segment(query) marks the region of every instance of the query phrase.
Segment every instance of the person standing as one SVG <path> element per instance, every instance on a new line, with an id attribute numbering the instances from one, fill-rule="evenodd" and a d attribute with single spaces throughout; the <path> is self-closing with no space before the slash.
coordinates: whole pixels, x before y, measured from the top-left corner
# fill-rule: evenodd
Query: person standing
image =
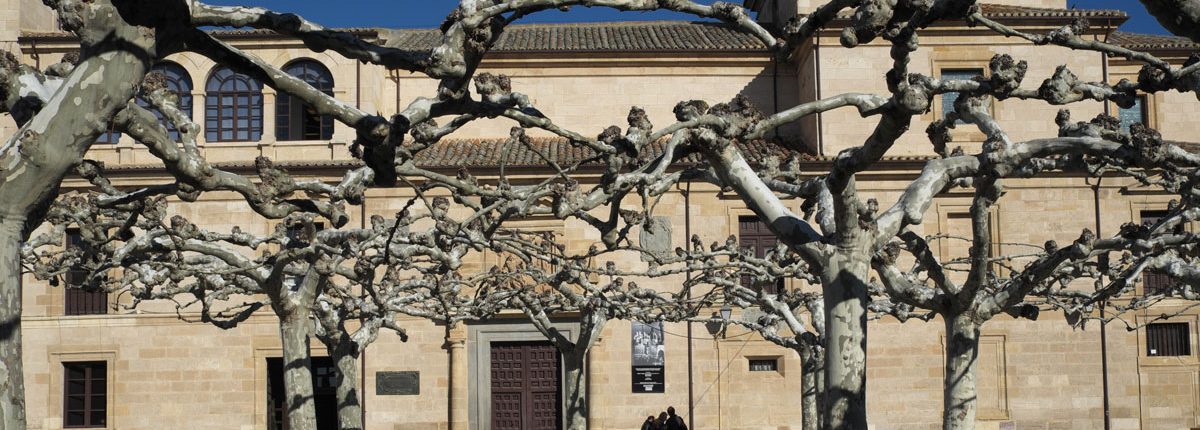
<path id="1" fill-rule="evenodd" d="M 666 412 L 668 416 L 665 425 L 665 430 L 687 430 L 688 428 L 683 418 L 677 415 L 674 406 L 669 406 Z"/>
<path id="2" fill-rule="evenodd" d="M 660 425 L 660 421 L 656 419 L 654 415 L 649 415 L 646 419 L 641 428 L 641 430 L 664 430 L 664 426 Z"/>

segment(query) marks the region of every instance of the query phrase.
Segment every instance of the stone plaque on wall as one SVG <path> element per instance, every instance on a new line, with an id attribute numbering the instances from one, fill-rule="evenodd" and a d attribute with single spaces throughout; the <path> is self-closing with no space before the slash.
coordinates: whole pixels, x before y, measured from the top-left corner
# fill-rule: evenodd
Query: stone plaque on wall
<path id="1" fill-rule="evenodd" d="M 376 372 L 376 395 L 420 395 L 420 381 L 419 372 L 415 371 L 395 371 L 391 372 Z"/>
<path id="2" fill-rule="evenodd" d="M 672 228 L 669 217 L 662 216 L 650 218 L 639 233 L 639 244 L 643 250 L 657 258 L 662 259 L 673 257 L 672 238 Z M 641 257 L 642 261 L 652 261 L 649 255 L 643 254 Z"/>

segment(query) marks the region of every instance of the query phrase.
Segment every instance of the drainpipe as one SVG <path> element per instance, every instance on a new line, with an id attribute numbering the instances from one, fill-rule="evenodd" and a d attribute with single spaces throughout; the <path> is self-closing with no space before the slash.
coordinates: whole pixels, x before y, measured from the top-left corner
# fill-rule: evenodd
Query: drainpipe
<path id="1" fill-rule="evenodd" d="M 696 428 L 694 423 L 695 411 L 694 388 L 693 355 L 693 323 L 689 320 L 687 323 L 687 351 L 688 373 L 688 427 L 693 429 Z M 690 198 L 692 181 L 689 179 L 684 193 L 685 215 L 685 231 L 684 246 L 689 247 L 691 235 L 691 209 Z M 691 297 L 690 287 L 685 289 L 685 300 L 690 301 Z M 691 280 L 691 270 L 689 269 L 686 274 L 687 280 Z"/>
<path id="2" fill-rule="evenodd" d="M 1101 301 L 1099 305 L 1099 310 L 1101 321 L 1100 329 L 1103 403 L 1104 425 L 1104 430 L 1111 430 L 1110 424 L 1111 416 L 1109 389 L 1107 343 L 1105 313 L 1105 302 Z M 1096 183 L 1092 186 L 1094 201 L 1094 211 L 1096 235 L 1101 236 L 1101 219 L 1100 190 L 1102 177 L 1098 177 Z M 1103 286 L 1104 278 L 1103 272 L 1108 268 L 1108 254 L 1102 254 L 1097 257 L 1100 270 L 1097 281 Z"/>
<path id="3" fill-rule="evenodd" d="M 1103 402 L 1104 430 L 1111 430 L 1111 413 L 1108 369 L 1107 338 L 1105 316 L 1105 303 L 1101 302 L 1099 306 L 1101 321 L 1100 331 L 1101 345 L 1102 383 Z M 1101 235 L 1101 220 L 1100 189 L 1102 178 L 1102 173 L 1093 188 L 1095 225 L 1097 238 Z M 1101 53 L 1103 81 L 1107 83 L 1110 79 L 1109 72 L 1109 60 L 1107 54 Z M 1101 254 L 1098 258 L 1100 267 L 1099 281 L 1103 286 L 1103 273 L 1108 267 L 1108 254 Z M 1103 107 L 1105 115 L 1111 115 L 1110 102 L 1104 102 Z M 1106 23 L 1105 39 L 1107 39 L 1110 28 L 1111 22 Z"/>
<path id="4" fill-rule="evenodd" d="M 818 30 L 817 36 L 814 40 L 814 45 L 813 60 L 815 63 L 815 96 L 816 100 L 822 100 L 822 94 L 821 61 L 820 50 L 821 36 Z M 817 112 L 817 148 L 818 156 L 825 156 L 823 129 L 823 112 Z"/>
<path id="5" fill-rule="evenodd" d="M 366 388 L 367 362 L 367 353 L 366 348 L 363 348 L 360 354 L 360 372 L 359 398 L 362 430 L 366 430 L 367 426 L 366 413 L 366 403 L 367 399 Z M 356 89 L 356 94 L 355 105 L 356 109 L 361 109 L 361 63 L 356 61 L 356 75 L 355 79 Z M 360 207 L 360 228 L 366 229 L 367 225 L 367 202 L 364 194 L 364 200 Z"/>

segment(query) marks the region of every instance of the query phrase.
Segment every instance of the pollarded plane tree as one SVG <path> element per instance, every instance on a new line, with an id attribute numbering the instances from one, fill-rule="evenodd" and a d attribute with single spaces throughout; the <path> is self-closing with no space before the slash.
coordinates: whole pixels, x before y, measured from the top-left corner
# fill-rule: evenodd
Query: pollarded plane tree
<path id="1" fill-rule="evenodd" d="M 741 248 L 736 237 L 731 236 L 722 244 L 714 242 L 705 249 L 699 236 L 692 236 L 690 249 L 678 248 L 676 252 L 686 267 L 680 270 L 693 274 L 686 284 L 708 286 L 700 300 L 690 302 L 695 314 L 719 304 L 735 307 L 746 312 L 742 317 L 725 320 L 715 313 L 710 317 L 696 316 L 691 320 L 716 325 L 736 325 L 758 333 L 763 339 L 796 352 L 801 360 L 801 403 L 804 429 L 822 429 L 821 412 L 824 403 L 825 379 L 824 351 L 828 343 L 825 327 L 824 299 L 818 289 L 820 282 L 807 263 L 781 242 L 758 258 L 751 248 Z M 871 300 L 867 307 L 871 320 L 891 316 L 901 321 L 912 319 L 930 320 L 936 314 L 909 304 L 892 300 L 881 283 L 873 282 L 870 291 Z M 767 157 L 761 169 L 764 176 L 778 178 L 800 174 L 794 158 L 780 168 L 775 157 Z M 806 216 L 812 216 L 817 207 L 812 204 Z M 797 284 L 790 287 L 784 281 L 789 281 Z"/>
<path id="2" fill-rule="evenodd" d="M 810 285 L 819 284 L 804 262 L 784 244 L 778 243 L 761 257 L 755 256 L 753 250 L 740 248 L 736 237 L 729 237 L 723 244 L 714 242 L 706 248 L 698 235 L 691 237 L 689 247 L 676 249 L 676 254 L 687 262 L 692 275 L 687 284 L 711 286 L 699 299 L 691 304 L 696 307 L 694 320 L 723 327 L 728 324 L 737 325 L 756 332 L 768 341 L 796 352 L 801 360 L 801 386 L 802 428 L 806 430 L 819 430 L 824 388 L 824 349 L 826 344 L 822 295 L 813 288 L 780 288 L 781 280 L 794 280 Z M 725 320 L 715 313 L 708 318 L 700 312 L 719 303 L 748 311 L 747 316 Z"/>
<path id="3" fill-rule="evenodd" d="M 408 338 L 398 319 L 408 315 L 450 326 L 462 321 L 485 319 L 505 308 L 516 292 L 483 288 L 505 273 L 464 273 L 460 270 L 467 253 L 504 243 L 483 240 L 479 225 L 463 226 L 448 215 L 449 200 L 441 198 L 403 210 L 393 219 L 374 216 L 367 227 L 322 228 L 310 213 L 288 216 L 269 233 L 254 234 L 235 228 L 227 233 L 210 232 L 178 215 L 168 218 L 166 198 L 158 197 L 128 202 L 114 207 L 102 207 L 96 202 L 110 198 L 128 198 L 119 189 L 104 187 L 113 194 L 68 194 L 53 205 L 47 218 L 52 226 L 26 244 L 26 263 L 40 279 L 57 279 L 74 269 L 88 274 L 83 286 L 125 298 L 116 306 L 130 312 L 148 303 L 171 301 L 179 318 L 209 323 L 224 329 L 233 329 L 262 309 L 270 308 L 278 319 L 283 352 L 286 413 L 289 428 L 316 428 L 309 337 L 320 339 L 337 368 L 337 396 L 339 429 L 362 429 L 357 358 L 384 328 Z M 67 228 L 79 229 L 82 245 L 64 250 L 60 245 Z M 97 171 L 85 174 L 104 184 Z"/>
<path id="4" fill-rule="evenodd" d="M 34 237 L 26 249 L 26 263 L 39 278 L 55 281 L 76 270 L 89 274 L 81 286 L 128 298 L 117 306 L 131 312 L 148 303 L 170 301 L 180 318 L 209 323 L 224 329 L 234 328 L 263 308 L 270 308 L 278 319 L 283 349 L 286 417 L 289 428 L 312 428 L 316 421 L 308 339 L 319 338 L 336 365 L 339 428 L 361 428 L 357 359 L 383 328 L 407 336 L 396 320 L 400 316 L 416 317 L 450 327 L 465 321 L 486 320 L 506 310 L 519 309 L 563 352 L 570 414 L 565 418 L 570 428 L 586 428 L 587 414 L 583 380 L 587 353 L 610 319 L 653 321 L 684 321 L 697 308 L 679 300 L 684 295 L 660 292 L 625 282 L 623 276 L 646 276 L 642 271 L 617 271 L 615 263 L 593 268 L 591 262 L 622 253 L 641 254 L 640 248 L 592 246 L 585 255 L 569 256 L 551 236 L 501 228 L 479 212 L 450 217 L 450 199 L 417 197 L 392 220 L 372 216 L 369 228 L 322 228 L 311 214 L 287 216 L 270 234 L 251 234 L 238 228 L 228 233 L 210 232 L 180 216 L 167 217 L 168 207 L 163 196 L 136 200 L 107 182 L 98 166 L 87 161 L 79 171 L 103 190 L 99 193 L 66 195 L 51 208 L 48 231 Z M 462 265 L 486 250 L 506 257 L 502 264 L 467 274 Z M 581 332 L 569 338 L 554 327 L 551 317 L 578 315 Z M 83 238 L 79 246 L 63 249 L 63 234 L 75 227 Z M 653 271 L 649 276 L 666 277 L 702 267 L 686 266 L 678 269 Z M 100 206 L 99 201 L 124 200 L 117 206 Z M 671 264 L 687 261 L 681 255 L 661 262 Z"/>

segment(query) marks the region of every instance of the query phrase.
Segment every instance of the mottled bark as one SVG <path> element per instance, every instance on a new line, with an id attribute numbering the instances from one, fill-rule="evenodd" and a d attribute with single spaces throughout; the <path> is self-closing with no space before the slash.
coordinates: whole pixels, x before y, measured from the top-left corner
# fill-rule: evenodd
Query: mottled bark
<path id="1" fill-rule="evenodd" d="M 0 147 L 0 222 L 3 230 L 0 247 L 0 308 L 0 324 L 5 324 L 0 336 L 0 354 L 5 380 L 0 388 L 0 412 L 4 429 L 20 430 L 26 427 L 20 328 L 21 306 L 19 244 L 42 220 L 42 215 L 58 193 L 59 185 L 66 173 L 82 159 L 83 155 L 104 129 L 105 120 L 132 98 L 135 86 L 147 71 L 155 56 L 153 34 L 123 21 L 129 17 L 117 12 L 112 3 L 107 1 L 80 2 L 63 0 L 53 4 L 81 38 L 84 58 L 23 126 Z"/>
<path id="2" fill-rule="evenodd" d="M 944 378 L 944 396 L 943 429 L 948 430 L 970 430 L 974 428 L 977 410 L 976 372 L 979 349 L 980 325 L 968 315 L 955 315 L 945 317 L 946 333 L 946 352 Z"/>
<path id="3" fill-rule="evenodd" d="M 587 351 L 580 352 L 564 353 L 563 358 L 564 370 L 563 374 L 565 379 L 563 387 L 566 406 L 565 415 L 568 430 L 588 430 L 587 386 L 585 382 L 587 355 Z"/>
<path id="4" fill-rule="evenodd" d="M 352 348 L 338 348 L 332 356 L 338 370 L 338 378 L 336 392 L 337 397 L 339 430 L 363 430 L 362 411 L 360 400 L 359 372 L 358 363 L 359 354 Z"/>
<path id="5" fill-rule="evenodd" d="M 303 277 L 295 281 L 294 285 L 281 279 L 282 268 L 277 268 L 273 276 L 268 278 L 269 285 L 268 294 L 272 299 L 272 307 L 279 319 L 280 330 L 283 352 L 286 415 L 289 430 L 316 430 L 314 388 L 311 369 L 310 348 L 310 335 L 313 327 L 312 316 L 316 292 L 325 281 L 310 264 Z"/>
<path id="6" fill-rule="evenodd" d="M 813 346 L 802 344 L 799 349 L 801 360 L 801 382 L 802 396 L 801 400 L 802 410 L 802 430 L 821 430 L 821 399 L 823 395 L 823 388 L 819 382 L 824 376 L 823 357 L 819 356 L 824 353 Z"/>
<path id="7" fill-rule="evenodd" d="M 0 216 L 0 424 L 5 429 L 25 429 L 25 404 L 21 341 L 21 293 L 20 242 L 23 238 L 24 218 L 19 216 Z"/>
<path id="8" fill-rule="evenodd" d="M 826 350 L 826 399 L 824 415 L 826 428 L 837 430 L 855 430 L 867 428 L 866 408 L 867 328 L 868 277 L 869 263 L 864 255 L 844 252 L 838 252 L 831 260 L 822 279 L 826 313 L 826 336 L 828 343 Z"/>
<path id="9" fill-rule="evenodd" d="M 285 413 L 289 430 L 316 430 L 315 405 L 313 395 L 313 384 L 309 346 L 309 320 L 305 317 L 293 314 L 280 320 L 280 332 L 283 350 L 284 381 L 286 394 L 285 401 Z"/>

